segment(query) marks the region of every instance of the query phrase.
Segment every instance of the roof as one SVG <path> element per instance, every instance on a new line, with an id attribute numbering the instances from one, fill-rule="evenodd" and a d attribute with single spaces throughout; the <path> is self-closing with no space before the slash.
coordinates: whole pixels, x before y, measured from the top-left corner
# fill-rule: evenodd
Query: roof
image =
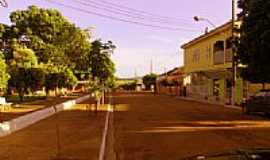
<path id="1" fill-rule="evenodd" d="M 184 49 L 190 46 L 203 40 L 206 38 L 207 38 L 218 33 L 227 29 L 231 27 L 232 22 L 230 21 L 214 29 L 209 32 L 198 37 L 194 39 L 189 42 L 182 45 L 181 48 Z"/>
<path id="2" fill-rule="evenodd" d="M 177 67 L 167 72 L 163 73 L 157 76 L 160 77 L 170 75 L 181 75 L 183 72 L 183 67 Z"/>

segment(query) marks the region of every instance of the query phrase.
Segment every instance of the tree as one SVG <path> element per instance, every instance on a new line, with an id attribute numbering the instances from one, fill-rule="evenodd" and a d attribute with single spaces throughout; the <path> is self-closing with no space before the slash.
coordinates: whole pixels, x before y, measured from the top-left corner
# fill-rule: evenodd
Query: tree
<path id="1" fill-rule="evenodd" d="M 33 50 L 26 48 L 18 47 L 14 50 L 13 55 L 13 59 L 11 61 L 11 66 L 14 66 L 20 68 L 27 68 L 36 67 L 38 65 L 38 61 L 36 56 Z"/>
<path id="2" fill-rule="evenodd" d="M 45 85 L 46 95 L 48 96 L 50 90 L 55 90 L 58 86 L 58 80 L 59 82 L 58 78 L 58 74 L 56 73 L 48 73 L 45 78 Z"/>
<path id="3" fill-rule="evenodd" d="M 132 90 L 135 90 L 137 85 L 137 82 L 135 81 L 131 82 L 130 82 L 119 85 L 118 89 L 119 88 L 129 91 Z"/>
<path id="4" fill-rule="evenodd" d="M 113 79 L 115 71 L 115 67 L 114 64 L 111 59 L 109 54 L 108 49 L 113 49 L 107 46 L 106 44 L 106 46 L 99 40 L 92 42 L 92 49 L 89 55 L 89 64 L 90 64 L 89 68 L 91 68 L 91 73 L 93 77 L 99 79 L 99 81 L 103 84 L 105 84 L 107 80 Z"/>
<path id="5" fill-rule="evenodd" d="M 269 53 L 270 47 L 269 43 L 270 39 L 270 17 L 269 15 L 270 1 L 264 0 L 239 0 L 239 6 L 242 10 L 238 17 L 242 20 L 242 24 L 240 30 L 241 37 L 239 39 L 236 44 L 237 46 L 238 57 L 241 64 L 248 66 L 242 70 L 242 77 L 246 80 L 256 83 L 262 83 L 262 84 L 270 82 L 270 62 L 269 64 L 270 55 Z"/>
<path id="6" fill-rule="evenodd" d="M 7 67 L 5 62 L 3 54 L 0 52 L 0 90 L 2 90 L 6 89 L 8 82 L 8 81 L 10 77 L 10 76 L 7 72 L 7 68 L 5 67 Z"/>
<path id="7" fill-rule="evenodd" d="M 45 71 L 41 68 L 28 68 L 26 71 L 26 78 L 25 76 L 26 85 L 32 93 L 33 92 L 34 92 L 38 90 L 42 89 L 43 85 L 44 87 L 45 79 Z"/>
<path id="8" fill-rule="evenodd" d="M 45 88 L 47 96 L 50 90 L 55 90 L 55 94 L 57 95 L 56 89 L 59 88 L 59 89 L 66 88 L 70 88 L 70 89 L 74 87 L 77 83 L 77 81 L 78 81 L 76 77 L 70 69 L 68 69 L 62 72 L 48 73 L 45 78 Z"/>
<path id="9" fill-rule="evenodd" d="M 155 74 L 149 74 L 143 77 L 143 82 L 146 88 L 146 90 L 150 90 L 152 85 L 156 86 L 154 85 L 156 85 L 156 81 L 157 75 Z"/>
<path id="10" fill-rule="evenodd" d="M 39 62 L 46 63 L 52 63 L 56 66 L 60 67 L 65 66 L 75 69 L 80 69 L 89 70 L 85 67 L 86 65 L 86 55 L 89 53 L 91 45 L 89 41 L 90 36 L 87 32 L 83 30 L 71 23 L 65 18 L 64 18 L 60 12 L 54 9 L 47 9 L 39 8 L 35 6 L 31 6 L 26 10 L 18 10 L 11 13 L 10 18 L 12 24 L 11 28 L 16 28 L 13 32 L 14 37 L 19 40 L 25 37 L 29 42 L 26 43 L 27 47 L 35 51 L 38 58 Z M 23 44 L 23 41 L 19 42 Z"/>
<path id="11" fill-rule="evenodd" d="M 76 76 L 74 74 L 70 69 L 67 69 L 65 73 L 65 86 L 64 87 L 71 89 L 75 86 L 77 85 L 78 80 Z"/>
<path id="12" fill-rule="evenodd" d="M 31 92 L 37 91 L 37 90 L 41 89 L 44 84 L 45 73 L 44 72 L 41 68 L 17 68 L 11 71 L 11 78 L 9 81 L 9 86 L 11 87 L 15 87 L 17 91 L 19 94 L 20 101 L 23 101 L 24 97 L 25 94 Z"/>
<path id="13" fill-rule="evenodd" d="M 9 81 L 9 88 L 16 88 L 16 89 L 19 94 L 20 99 L 22 102 L 25 94 L 25 93 L 37 91 L 37 90 L 41 89 L 44 84 L 45 74 L 43 68 L 39 68 L 37 58 L 33 50 L 26 48 L 21 47 L 16 45 L 13 54 L 13 59 L 11 59 L 9 63 L 10 67 L 9 71 L 10 69 L 11 78 Z"/>

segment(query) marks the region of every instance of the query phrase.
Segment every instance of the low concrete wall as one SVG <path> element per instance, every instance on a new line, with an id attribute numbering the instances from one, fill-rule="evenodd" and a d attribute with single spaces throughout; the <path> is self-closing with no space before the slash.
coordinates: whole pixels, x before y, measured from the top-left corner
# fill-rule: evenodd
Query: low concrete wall
<path id="1" fill-rule="evenodd" d="M 53 115 L 58 112 L 71 108 L 77 103 L 84 101 L 90 97 L 89 95 L 74 99 L 76 100 L 70 100 L 60 104 L 53 106 L 37 111 L 27 114 L 11 120 L 10 121 L 6 121 L 2 123 L 0 123 L 0 137 L 6 136 L 14 132 L 27 127 L 41 120 L 49 117 Z"/>

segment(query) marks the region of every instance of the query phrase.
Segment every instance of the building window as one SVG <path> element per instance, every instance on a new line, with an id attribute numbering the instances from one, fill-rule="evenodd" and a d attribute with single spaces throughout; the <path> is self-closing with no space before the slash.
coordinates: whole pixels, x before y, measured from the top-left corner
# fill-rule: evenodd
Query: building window
<path id="1" fill-rule="evenodd" d="M 232 47 L 232 38 L 231 37 L 227 39 L 226 42 L 226 49 L 231 49 Z"/>
<path id="2" fill-rule="evenodd" d="M 225 56 L 224 52 L 225 50 L 224 41 L 217 41 L 214 45 L 213 51 L 214 50 L 213 56 L 214 56 L 213 58 L 215 66 L 216 65 L 225 63 L 224 62 L 224 56 Z"/>
<path id="3" fill-rule="evenodd" d="M 233 57 L 232 53 L 233 55 L 232 50 L 232 44 L 233 46 L 232 42 L 232 38 L 231 37 L 227 39 L 226 40 L 226 49 L 225 58 L 225 62 L 232 62 Z"/>
<path id="4" fill-rule="evenodd" d="M 214 53 L 220 51 L 224 51 L 224 41 L 217 41 L 214 45 Z"/>
<path id="5" fill-rule="evenodd" d="M 200 49 L 197 49 L 193 51 L 193 63 L 198 63 L 200 60 Z"/>

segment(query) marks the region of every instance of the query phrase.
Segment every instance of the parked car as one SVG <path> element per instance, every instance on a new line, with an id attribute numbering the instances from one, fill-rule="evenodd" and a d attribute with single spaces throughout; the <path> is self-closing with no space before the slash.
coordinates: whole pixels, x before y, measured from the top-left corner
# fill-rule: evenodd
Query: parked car
<path id="1" fill-rule="evenodd" d="M 270 90 L 262 90 L 252 96 L 248 99 L 243 101 L 243 105 L 245 113 L 247 114 L 258 113 L 262 113 L 269 116 L 270 114 Z"/>
<path id="2" fill-rule="evenodd" d="M 268 149 L 253 149 L 249 150 L 237 150 L 229 152 L 221 153 L 217 153 L 202 155 L 198 155 L 186 158 L 180 159 L 183 160 L 269 160 L 270 158 L 270 150 Z"/>

